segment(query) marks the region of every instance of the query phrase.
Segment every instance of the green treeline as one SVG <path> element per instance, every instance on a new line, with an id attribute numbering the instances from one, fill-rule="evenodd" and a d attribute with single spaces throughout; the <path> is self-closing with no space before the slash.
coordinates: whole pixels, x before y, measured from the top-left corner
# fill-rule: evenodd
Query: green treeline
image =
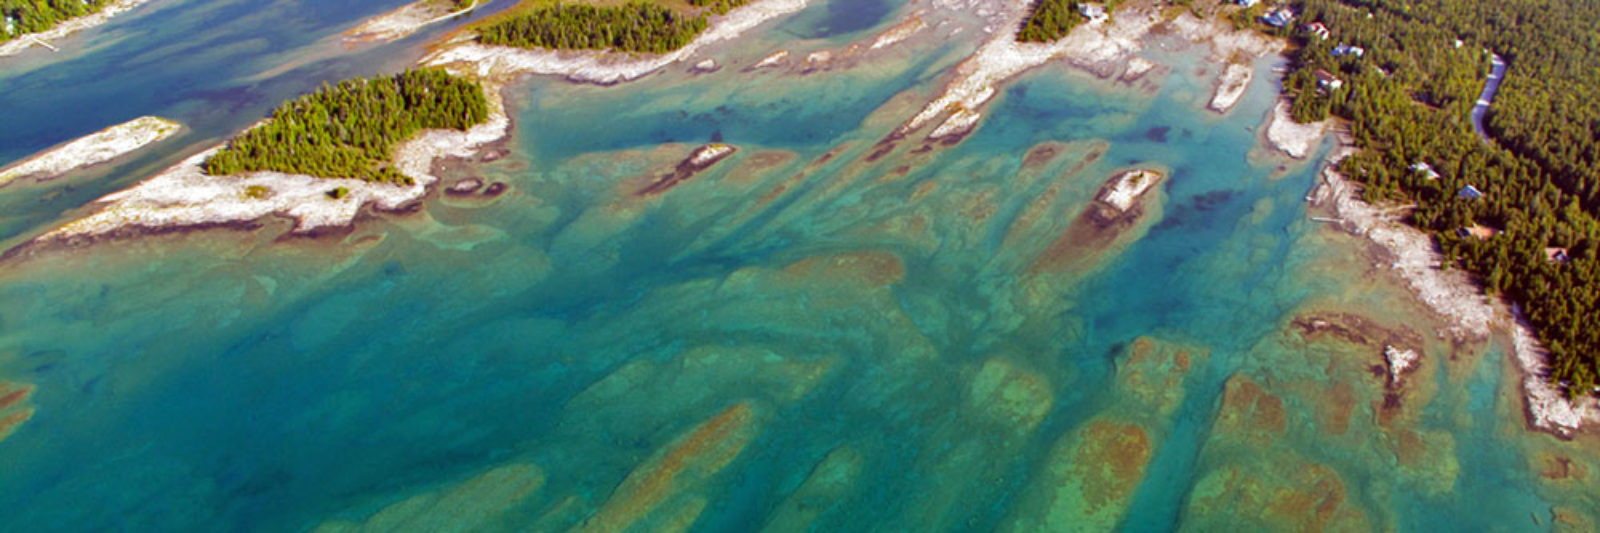
<path id="1" fill-rule="evenodd" d="M 202 164 L 207 175 L 225 175 L 249 171 L 274 171 L 330 178 L 355 178 L 370 181 L 410 185 L 414 180 L 389 166 L 393 147 L 425 129 L 465 129 L 488 120 L 487 98 L 478 82 L 458 78 L 436 69 L 421 69 L 395 75 L 343 81 L 288 102 L 271 112 L 269 121 L 232 139 L 227 145 Z"/>
<path id="2" fill-rule="evenodd" d="M 599 7 L 585 4 L 559 4 L 538 7 L 513 15 L 480 28 L 480 41 L 487 44 L 534 48 L 569 49 L 611 49 L 630 52 L 663 53 L 683 47 L 708 26 L 705 14 L 692 16 L 666 7 L 642 2 L 630 2 L 620 6 Z"/>
<path id="3" fill-rule="evenodd" d="M 1461 265 L 1481 280 L 1488 292 L 1505 295 L 1522 308 L 1553 355 L 1554 381 L 1568 384 L 1569 394 L 1585 393 L 1600 380 L 1600 194 L 1600 25 L 1600 3 L 1582 0 L 1300 0 L 1297 25 L 1321 20 L 1334 34 L 1325 42 L 1293 29 L 1301 48 L 1294 53 L 1295 72 L 1285 80 L 1297 121 L 1313 121 L 1331 114 L 1350 120 L 1352 135 L 1362 151 L 1341 165 L 1347 174 L 1365 183 L 1368 198 L 1417 203 L 1411 222 L 1435 233 L 1450 265 Z M 1485 48 L 1501 54 L 1510 66 L 1487 118 L 1488 143 L 1473 132 L 1470 115 L 1491 66 Z M 1333 73 L 1346 82 L 1338 91 L 1318 90 L 1312 73 L 1319 68 Z M 1461 229 L 1477 224 L 1502 231 L 1487 240 L 1459 234 Z M 1364 47 L 1365 56 L 1333 57 L 1332 48 L 1342 42 Z M 1485 194 L 1477 200 L 1458 197 L 1458 192 L 1469 184 Z M 1568 261 L 1551 260 L 1547 248 L 1567 248 Z M 1411 167 L 1418 162 L 1430 165 L 1440 178 Z"/>
<path id="4" fill-rule="evenodd" d="M 710 8 L 711 11 L 720 14 L 724 14 L 736 8 L 741 7 L 749 2 L 749 0 L 687 0 L 690 5 L 697 7 Z"/>
<path id="5" fill-rule="evenodd" d="M 1082 18 L 1078 13 L 1076 8 L 1077 2 L 1073 0 L 1036 0 L 1030 14 L 1017 34 L 1017 40 L 1023 42 L 1053 42 L 1068 34 L 1071 30 Z"/>
<path id="6" fill-rule="evenodd" d="M 0 0 L 0 42 L 7 41 L 20 35 L 45 31 L 55 27 L 62 21 L 94 13 L 102 9 L 110 0 Z"/>

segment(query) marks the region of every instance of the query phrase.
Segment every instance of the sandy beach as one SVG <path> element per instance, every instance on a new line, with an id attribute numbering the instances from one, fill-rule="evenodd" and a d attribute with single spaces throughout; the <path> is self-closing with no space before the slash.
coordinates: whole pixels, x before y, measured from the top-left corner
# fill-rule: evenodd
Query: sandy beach
<path id="1" fill-rule="evenodd" d="M 174 136 L 182 130 L 182 125 L 164 118 L 145 116 L 96 132 L 34 155 L 22 161 L 0 170 L 0 187 L 21 179 L 52 180 L 71 171 L 86 168 L 111 161 L 149 145 Z"/>
<path id="2" fill-rule="evenodd" d="M 21 35 L 0 45 L 0 57 L 15 55 L 31 47 L 39 46 L 36 41 L 52 42 L 88 28 L 103 24 L 118 14 L 128 11 L 150 0 L 120 0 L 107 5 L 96 13 L 68 20 L 47 31 Z"/>

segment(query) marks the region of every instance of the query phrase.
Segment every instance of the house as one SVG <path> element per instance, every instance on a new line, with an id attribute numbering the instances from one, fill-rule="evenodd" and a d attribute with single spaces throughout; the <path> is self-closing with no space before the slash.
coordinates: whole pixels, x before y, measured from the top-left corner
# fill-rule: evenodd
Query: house
<path id="1" fill-rule="evenodd" d="M 1260 0 L 1234 0 L 1234 4 L 1247 8 L 1252 7 L 1258 4 Z"/>
<path id="2" fill-rule="evenodd" d="M 1263 16 L 1261 20 L 1268 25 L 1277 28 L 1282 28 L 1287 27 L 1292 23 L 1295 16 L 1294 12 L 1288 7 L 1281 7 Z"/>
<path id="3" fill-rule="evenodd" d="M 1419 161 L 1409 167 L 1412 171 L 1421 172 L 1425 174 L 1428 180 L 1436 180 L 1440 178 L 1440 174 L 1435 171 L 1428 163 Z"/>
<path id="4" fill-rule="evenodd" d="M 1457 235 L 1463 238 L 1469 237 L 1475 237 L 1480 240 L 1488 240 L 1501 232 L 1497 229 L 1474 224 L 1473 226 L 1460 228 L 1456 231 Z"/>
<path id="5" fill-rule="evenodd" d="M 1320 22 L 1316 22 L 1305 26 L 1303 29 L 1312 35 L 1322 40 L 1330 39 L 1331 33 L 1325 25 Z"/>
<path id="6" fill-rule="evenodd" d="M 1103 22 L 1109 18 L 1104 5 L 1096 3 L 1081 3 L 1076 6 L 1080 14 L 1094 23 Z"/>
<path id="7" fill-rule="evenodd" d="M 1331 50 L 1331 55 L 1335 57 L 1350 56 L 1358 57 L 1363 57 L 1365 52 L 1364 48 L 1356 46 L 1340 43 Z"/>
<path id="8" fill-rule="evenodd" d="M 1564 263 L 1570 260 L 1568 249 L 1563 247 L 1546 247 L 1544 250 L 1548 260 L 1552 262 Z"/>
<path id="9" fill-rule="evenodd" d="M 1318 69 L 1314 73 L 1319 88 L 1325 89 L 1330 91 L 1342 88 L 1343 82 L 1331 73 L 1322 69 Z"/>
<path id="10" fill-rule="evenodd" d="M 1472 185 L 1468 185 L 1458 190 L 1457 195 L 1458 198 L 1472 200 L 1483 198 L 1484 194 L 1483 192 Z"/>

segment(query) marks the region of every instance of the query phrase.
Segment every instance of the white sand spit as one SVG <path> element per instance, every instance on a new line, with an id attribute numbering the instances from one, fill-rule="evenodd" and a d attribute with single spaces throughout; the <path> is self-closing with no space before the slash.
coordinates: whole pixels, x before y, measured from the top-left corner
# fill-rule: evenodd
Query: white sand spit
<path id="1" fill-rule="evenodd" d="M 105 23 L 116 15 L 130 10 L 150 0 L 120 0 L 107 5 L 98 12 L 62 22 L 50 30 L 18 36 L 9 41 L 0 44 L 0 57 L 15 55 L 35 45 L 34 39 L 49 42 L 64 38 L 79 31 Z"/>
<path id="2" fill-rule="evenodd" d="M 1234 64 L 1228 64 L 1218 81 L 1215 93 L 1208 107 L 1213 111 L 1220 113 L 1225 113 L 1233 108 L 1245 92 L 1253 76 L 1253 71 L 1248 65 Z"/>
<path id="3" fill-rule="evenodd" d="M 40 153 L 4 169 L 0 169 L 0 187 L 16 180 L 31 178 L 41 180 L 53 179 L 71 171 L 88 167 L 110 161 L 151 144 L 174 136 L 182 129 L 182 125 L 160 117 L 146 116 L 107 128 Z"/>
<path id="4" fill-rule="evenodd" d="M 1328 130 L 1330 122 L 1326 121 L 1309 124 L 1300 124 L 1295 122 L 1290 113 L 1290 103 L 1286 101 L 1280 101 L 1269 116 L 1265 132 L 1266 137 L 1275 147 L 1291 157 L 1302 159 L 1308 157 L 1317 144 L 1322 140 Z"/>
<path id="5" fill-rule="evenodd" d="M 1011 31 L 997 31 L 956 68 L 956 78 L 947 84 L 939 95 L 898 130 L 903 135 L 918 130 L 942 115 L 951 113 L 946 125 L 937 128 L 931 138 L 935 139 L 966 132 L 975 124 L 981 108 L 996 94 L 998 84 L 1021 73 L 1057 58 L 1064 58 L 1081 67 L 1089 68 L 1125 60 L 1140 48 L 1139 41 L 1159 19 L 1157 12 L 1129 9 L 1118 12 L 1111 22 L 1082 25 L 1063 38 L 1051 43 L 1019 43 Z M 1028 2 L 1010 2 L 1001 10 L 1004 28 L 1020 27 L 1028 12 Z M 962 8 L 973 7 L 961 2 L 951 2 Z"/>
<path id="6" fill-rule="evenodd" d="M 708 29 L 686 46 L 670 53 L 655 55 L 622 53 L 611 51 L 576 51 L 538 50 L 480 44 L 466 36 L 425 57 L 420 63 L 429 66 L 474 65 L 478 77 L 502 76 L 512 77 L 524 74 L 562 75 L 573 81 L 602 84 L 613 84 L 634 80 L 691 57 L 699 50 L 710 44 L 731 39 L 769 20 L 798 11 L 806 6 L 809 0 L 758 0 L 713 19 Z"/>
<path id="7" fill-rule="evenodd" d="M 928 26 L 921 16 L 922 12 L 918 11 L 900 23 L 877 35 L 868 49 L 876 50 L 897 44 L 906 40 Z"/>
<path id="8" fill-rule="evenodd" d="M 1099 197 L 1100 201 L 1122 212 L 1127 212 L 1139 198 L 1152 189 L 1154 185 L 1160 182 L 1164 176 L 1158 171 L 1146 169 L 1137 169 L 1120 173 L 1112 178 L 1112 182 Z"/>
<path id="9" fill-rule="evenodd" d="M 389 42 L 409 36 L 425 27 L 470 12 L 490 0 L 479 0 L 460 10 L 450 11 L 451 4 L 444 0 L 419 0 L 389 12 L 370 19 L 359 26 L 345 32 L 344 39 L 348 42 Z"/>

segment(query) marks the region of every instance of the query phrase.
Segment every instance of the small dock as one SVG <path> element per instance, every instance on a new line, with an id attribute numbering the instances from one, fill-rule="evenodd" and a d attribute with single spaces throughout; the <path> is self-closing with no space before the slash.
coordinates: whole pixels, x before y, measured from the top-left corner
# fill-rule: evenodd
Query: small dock
<path id="1" fill-rule="evenodd" d="M 28 35 L 27 39 L 34 43 L 38 45 L 46 48 L 54 52 L 59 52 L 58 48 L 41 39 L 36 36 L 32 35 Z"/>

